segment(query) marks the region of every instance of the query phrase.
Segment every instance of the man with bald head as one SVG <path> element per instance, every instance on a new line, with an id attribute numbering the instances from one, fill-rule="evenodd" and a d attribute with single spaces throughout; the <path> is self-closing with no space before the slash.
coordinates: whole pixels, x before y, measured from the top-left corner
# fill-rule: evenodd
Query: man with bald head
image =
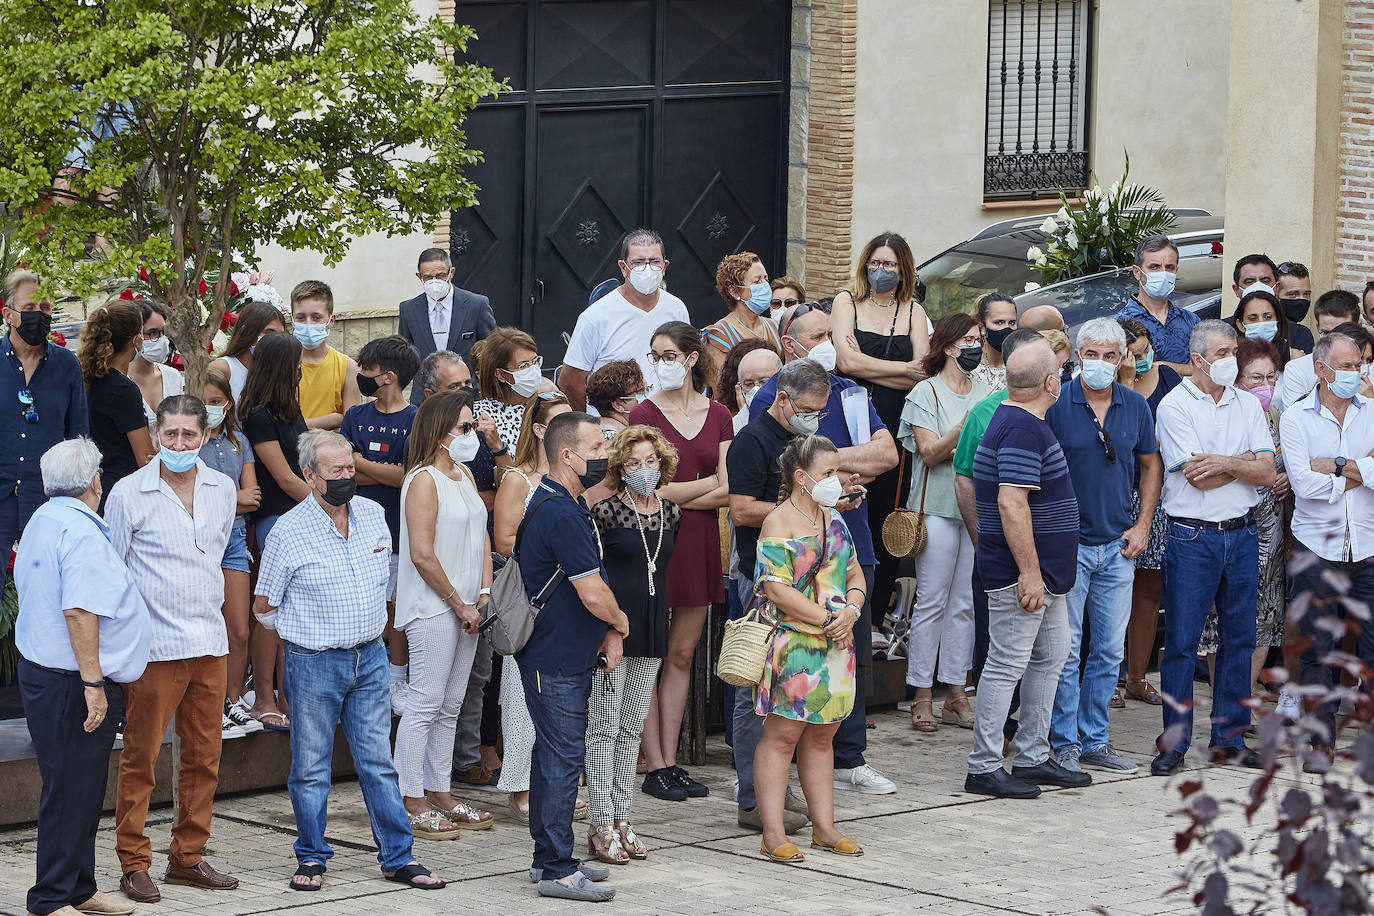
<path id="1" fill-rule="evenodd" d="M 1049 305 L 1038 305 L 1027 309 L 1018 319 L 1018 327 L 1037 331 L 1052 330 L 1064 331 L 1066 326 L 1062 315 L 1056 307 Z"/>
<path id="2" fill-rule="evenodd" d="M 987 661 L 979 681 L 973 745 L 965 785 L 967 792 L 1007 798 L 1035 798 L 1043 785 L 1082 787 L 1092 782 L 1090 775 L 1065 769 L 1050 755 L 1049 727 L 1060 672 L 1070 649 L 1066 597 L 1076 582 L 1077 555 L 1062 545 L 1078 541 L 1079 510 L 1066 459 L 1044 416 L 1061 391 L 1056 355 L 1047 341 L 1033 339 L 1015 349 L 1007 361 L 1008 401 L 997 409 L 976 452 L 973 469 L 978 533 L 975 563 L 988 597 L 990 643 Z M 1021 684 L 1020 726 L 1013 743 L 1013 768 L 1009 775 L 1003 767 L 1003 727 L 1018 680 Z"/>
<path id="3" fill-rule="evenodd" d="M 737 367 L 736 397 L 739 405 L 739 411 L 733 418 L 734 431 L 737 435 L 750 420 L 749 406 L 754 396 L 761 387 L 778 372 L 782 364 L 778 354 L 770 348 L 761 347 L 744 354 Z"/>

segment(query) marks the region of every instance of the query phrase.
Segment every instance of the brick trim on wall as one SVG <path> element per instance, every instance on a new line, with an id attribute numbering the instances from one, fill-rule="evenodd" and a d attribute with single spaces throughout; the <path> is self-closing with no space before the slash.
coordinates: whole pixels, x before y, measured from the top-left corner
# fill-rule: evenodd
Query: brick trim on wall
<path id="1" fill-rule="evenodd" d="M 1374 0 L 1346 0 L 1343 42 L 1343 94 L 1341 112 L 1339 180 L 1336 250 L 1336 285 L 1359 294 L 1367 281 L 1374 280 Z"/>
<path id="2" fill-rule="evenodd" d="M 807 151 L 804 232 L 805 244 L 805 281 L 811 298 L 825 297 L 846 286 L 850 276 L 856 77 L 858 0 L 812 0 L 807 123 Z M 795 235 L 799 229 L 792 227 L 789 233 Z"/>

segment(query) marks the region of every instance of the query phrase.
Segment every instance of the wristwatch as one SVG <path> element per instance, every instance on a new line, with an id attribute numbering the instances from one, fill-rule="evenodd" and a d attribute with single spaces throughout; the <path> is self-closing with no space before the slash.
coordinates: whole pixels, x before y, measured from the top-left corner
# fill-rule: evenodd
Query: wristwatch
<path id="1" fill-rule="evenodd" d="M 492 452 L 493 457 L 502 457 L 509 453 L 508 444 L 503 443 L 500 449 Z"/>
<path id="2" fill-rule="evenodd" d="M 1334 459 L 1334 463 L 1336 468 L 1336 475 L 1339 476 L 1343 475 L 1343 470 L 1347 463 L 1347 458 L 1339 456 Z"/>

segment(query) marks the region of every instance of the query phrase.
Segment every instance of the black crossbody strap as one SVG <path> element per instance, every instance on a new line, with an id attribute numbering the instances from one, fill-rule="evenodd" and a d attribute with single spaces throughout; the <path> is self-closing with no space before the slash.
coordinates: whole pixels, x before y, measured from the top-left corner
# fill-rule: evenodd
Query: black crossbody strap
<path id="1" fill-rule="evenodd" d="M 520 547 L 526 528 L 533 519 L 539 507 L 556 495 L 541 486 L 529 506 L 518 528 L 512 551 L 511 562 L 518 564 Z M 548 581 L 531 599 L 531 603 L 540 610 L 555 590 L 566 577 L 566 572 L 558 565 Z"/>

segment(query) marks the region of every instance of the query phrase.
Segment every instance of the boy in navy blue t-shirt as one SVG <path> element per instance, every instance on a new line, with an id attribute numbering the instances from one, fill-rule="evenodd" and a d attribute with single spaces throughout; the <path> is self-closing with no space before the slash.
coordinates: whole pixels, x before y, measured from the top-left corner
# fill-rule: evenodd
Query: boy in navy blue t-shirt
<path id="1" fill-rule="evenodd" d="M 398 335 L 368 341 L 359 353 L 357 382 L 363 398 L 376 397 L 346 410 L 339 432 L 352 443 L 358 485 L 357 494 L 381 504 L 392 539 L 392 549 L 388 596 L 394 594 L 398 565 L 401 516 L 400 497 L 408 453 L 408 442 L 417 409 L 402 392 L 418 372 L 421 360 L 417 349 Z M 388 623 L 385 636 L 389 648 L 393 709 L 397 704 L 398 692 L 407 680 L 408 650 L 404 635 L 392 627 L 393 603 L 388 600 Z"/>

